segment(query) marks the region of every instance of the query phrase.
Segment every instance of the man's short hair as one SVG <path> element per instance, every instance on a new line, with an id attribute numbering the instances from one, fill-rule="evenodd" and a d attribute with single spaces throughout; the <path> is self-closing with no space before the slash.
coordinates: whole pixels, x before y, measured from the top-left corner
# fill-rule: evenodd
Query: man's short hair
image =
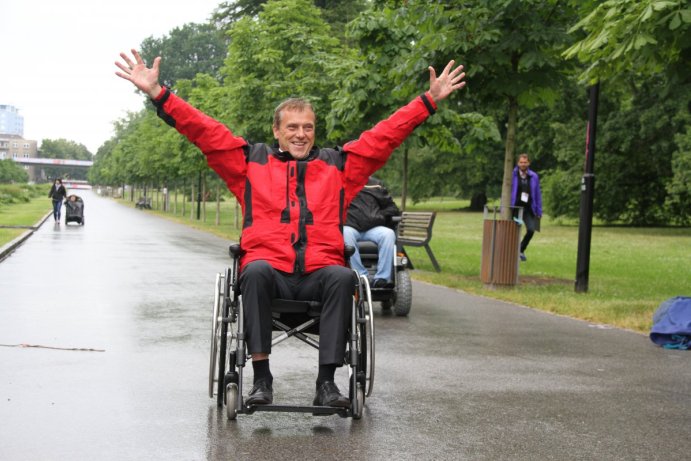
<path id="1" fill-rule="evenodd" d="M 525 158 L 528 162 L 529 160 L 530 162 L 529 157 L 527 153 L 521 153 L 518 157 L 519 160 L 523 158 Z"/>
<path id="2" fill-rule="evenodd" d="M 316 114 L 310 102 L 303 98 L 289 98 L 278 105 L 274 111 L 274 115 L 273 126 L 279 127 L 281 122 L 282 112 L 285 110 L 293 110 L 301 112 L 305 110 L 309 110 L 315 113 L 315 117 L 316 119 Z"/>

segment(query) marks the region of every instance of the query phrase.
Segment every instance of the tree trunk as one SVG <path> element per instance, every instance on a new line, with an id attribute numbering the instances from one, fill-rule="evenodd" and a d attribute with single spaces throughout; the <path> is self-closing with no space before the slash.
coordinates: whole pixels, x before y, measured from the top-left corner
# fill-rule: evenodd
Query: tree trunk
<path id="1" fill-rule="evenodd" d="M 516 131 L 518 112 L 518 102 L 516 97 L 510 96 L 508 100 L 509 104 L 507 129 L 502 187 L 501 204 L 501 215 L 502 219 L 511 219 L 511 197 L 512 175 L 515 159 L 516 135 Z"/>
<path id="2" fill-rule="evenodd" d="M 402 190 L 401 207 L 401 211 L 406 211 L 406 205 L 408 185 L 408 153 L 409 151 L 407 142 L 404 145 L 403 159 Z"/>
<path id="3" fill-rule="evenodd" d="M 207 186 L 206 175 L 203 175 L 202 180 L 202 191 L 201 195 L 202 205 L 202 222 L 206 223 L 207 214 L 206 214 L 207 192 Z"/>
<path id="4" fill-rule="evenodd" d="M 220 187 L 218 184 L 216 187 L 216 214 L 215 225 L 218 226 L 220 225 L 220 217 L 221 213 L 220 200 L 221 199 L 220 192 Z"/>
<path id="5" fill-rule="evenodd" d="M 195 193 L 195 187 L 193 183 L 192 182 L 191 189 L 191 201 L 190 216 L 190 220 L 194 220 L 194 213 Z"/>
<path id="6" fill-rule="evenodd" d="M 185 189 L 186 185 L 183 181 L 182 192 L 182 206 L 181 215 L 183 218 L 186 214 L 186 204 Z"/>
<path id="7" fill-rule="evenodd" d="M 238 200 L 235 197 L 235 227 L 236 229 L 240 229 L 240 222 L 241 208 Z"/>

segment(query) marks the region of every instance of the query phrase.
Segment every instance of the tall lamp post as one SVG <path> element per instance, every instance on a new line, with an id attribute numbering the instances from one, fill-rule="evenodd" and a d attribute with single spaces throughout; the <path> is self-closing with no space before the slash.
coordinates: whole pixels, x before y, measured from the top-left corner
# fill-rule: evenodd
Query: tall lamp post
<path id="1" fill-rule="evenodd" d="M 594 162 L 599 91 L 599 82 L 589 88 L 589 114 L 586 139 L 586 154 L 584 172 L 581 182 L 581 194 L 577 262 L 575 292 L 587 292 L 588 288 L 593 209 L 595 177 L 594 172 Z"/>

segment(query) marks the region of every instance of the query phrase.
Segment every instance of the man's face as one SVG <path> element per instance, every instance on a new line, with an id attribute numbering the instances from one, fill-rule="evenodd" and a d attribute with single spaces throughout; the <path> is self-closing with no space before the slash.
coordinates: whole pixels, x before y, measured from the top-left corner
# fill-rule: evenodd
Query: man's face
<path id="1" fill-rule="evenodd" d="M 281 114 L 280 127 L 273 126 L 273 132 L 281 150 L 289 152 L 294 159 L 303 159 L 307 157 L 314 143 L 316 117 L 313 111 L 307 109 L 302 111 L 294 110 L 283 110 Z"/>
<path id="2" fill-rule="evenodd" d="M 518 165 L 519 169 L 523 172 L 526 172 L 530 164 L 530 162 L 525 157 L 521 157 L 520 159 L 519 157 Z"/>

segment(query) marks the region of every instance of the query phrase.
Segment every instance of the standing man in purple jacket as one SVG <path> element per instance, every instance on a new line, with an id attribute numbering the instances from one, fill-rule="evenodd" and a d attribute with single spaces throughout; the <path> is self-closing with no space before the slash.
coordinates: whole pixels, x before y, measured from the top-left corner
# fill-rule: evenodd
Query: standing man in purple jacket
<path id="1" fill-rule="evenodd" d="M 540 230 L 540 220 L 542 216 L 542 206 L 540 182 L 538 174 L 529 168 L 530 162 L 527 154 L 523 153 L 519 155 L 517 165 L 513 170 L 512 191 L 512 207 L 523 207 L 523 221 L 526 227 L 526 233 L 520 244 L 520 257 L 521 261 L 526 261 L 525 251 L 535 232 Z"/>

